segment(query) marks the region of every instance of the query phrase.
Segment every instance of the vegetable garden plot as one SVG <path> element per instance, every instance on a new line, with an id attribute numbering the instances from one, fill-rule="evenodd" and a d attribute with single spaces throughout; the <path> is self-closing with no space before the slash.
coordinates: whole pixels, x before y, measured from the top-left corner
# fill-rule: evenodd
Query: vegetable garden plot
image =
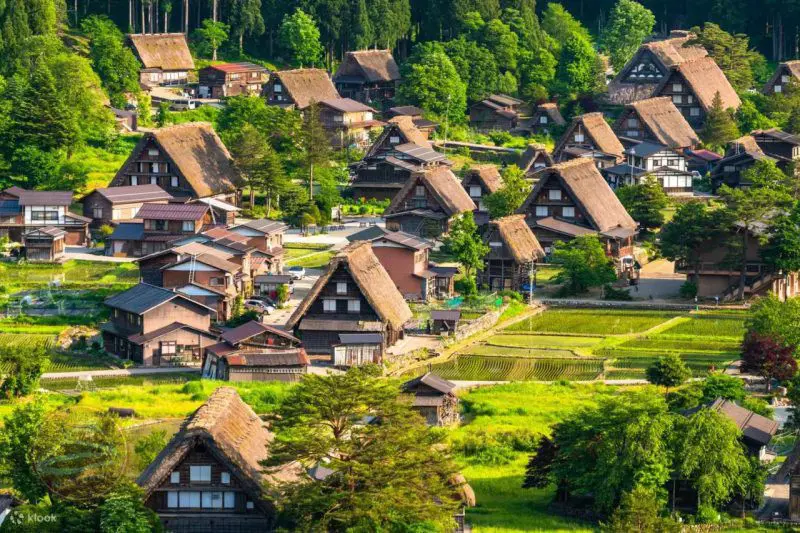
<path id="1" fill-rule="evenodd" d="M 538 358 L 568 358 L 579 357 L 579 355 L 572 351 L 567 349 L 554 349 L 532 348 L 513 347 L 497 346 L 489 344 L 479 344 L 468 347 L 458 353 L 461 355 L 477 355 L 499 357 L 515 357 Z"/>
<path id="2" fill-rule="evenodd" d="M 624 349 L 633 349 L 642 351 L 673 352 L 722 352 L 734 355 L 738 355 L 739 351 L 739 342 L 720 339 L 708 338 L 690 338 L 686 337 L 678 338 L 666 338 L 658 335 L 651 338 L 643 338 L 626 341 L 618 347 Z"/>
<path id="3" fill-rule="evenodd" d="M 537 380 L 542 381 L 565 380 L 593 380 L 603 371 L 603 360 L 586 358 L 578 359 L 491 357 L 464 355 L 447 362 L 433 365 L 432 371 L 445 379 L 476 381 L 490 381 Z"/>
<path id="4" fill-rule="evenodd" d="M 601 342 L 604 337 L 592 337 L 570 336 L 527 334 L 501 334 L 492 336 L 485 342 L 490 345 L 501 346 L 507 346 L 531 348 L 540 347 L 548 348 L 551 347 L 591 347 Z"/>
<path id="5" fill-rule="evenodd" d="M 656 311 L 633 310 L 553 309 L 511 325 L 504 331 L 509 332 L 536 332 L 596 335 L 606 335 L 640 333 L 672 319 L 681 314 Z"/>
<path id="6" fill-rule="evenodd" d="M 683 335 L 695 337 L 721 337 L 734 338 L 738 340 L 742 339 L 745 331 L 744 322 L 744 316 L 700 316 L 693 317 L 689 320 L 675 325 L 661 332 L 662 335 Z"/>

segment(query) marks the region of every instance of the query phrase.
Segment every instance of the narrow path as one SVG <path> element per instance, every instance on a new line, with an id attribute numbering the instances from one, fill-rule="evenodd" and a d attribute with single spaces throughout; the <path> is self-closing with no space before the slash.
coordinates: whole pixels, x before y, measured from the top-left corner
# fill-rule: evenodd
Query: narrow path
<path id="1" fill-rule="evenodd" d="M 162 368 L 156 367 L 154 368 L 139 368 L 117 369 L 81 371 L 61 372 L 51 372 L 43 373 L 41 377 L 45 379 L 78 378 L 82 376 L 103 377 L 111 377 L 120 376 L 124 377 L 176 373 L 199 373 L 202 369 L 194 367 L 170 367 Z"/>

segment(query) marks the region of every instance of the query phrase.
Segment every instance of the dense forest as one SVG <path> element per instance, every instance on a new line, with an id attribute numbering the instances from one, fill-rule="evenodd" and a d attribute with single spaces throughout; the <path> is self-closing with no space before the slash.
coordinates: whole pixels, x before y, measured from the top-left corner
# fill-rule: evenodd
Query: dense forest
<path id="1" fill-rule="evenodd" d="M 535 9 L 541 14 L 548 2 L 531 0 L 184 0 L 66 0 L 70 21 L 94 14 L 107 14 L 124 30 L 142 31 L 143 24 L 147 31 L 192 31 L 201 26 L 203 19 L 214 18 L 230 24 L 233 34 L 244 33 L 245 48 L 253 55 L 272 56 L 276 50 L 277 30 L 284 16 L 299 7 L 319 21 L 322 40 L 333 57 L 341 57 L 342 51 L 363 44 L 397 48 L 401 56 L 410 51 L 409 43 L 421 40 L 442 40 L 456 38 L 469 29 L 468 12 L 479 12 L 484 20 L 499 19 L 504 9 L 515 9 L 522 13 Z M 797 57 L 800 40 L 800 0 L 641 0 L 642 4 L 655 14 L 657 30 L 663 33 L 673 28 L 687 28 L 707 22 L 717 23 L 728 32 L 747 34 L 752 45 L 773 61 Z M 594 34 L 599 35 L 609 19 L 616 0 L 562 0 L 561 4 Z M 256 12 L 261 14 L 263 27 L 257 19 Z"/>

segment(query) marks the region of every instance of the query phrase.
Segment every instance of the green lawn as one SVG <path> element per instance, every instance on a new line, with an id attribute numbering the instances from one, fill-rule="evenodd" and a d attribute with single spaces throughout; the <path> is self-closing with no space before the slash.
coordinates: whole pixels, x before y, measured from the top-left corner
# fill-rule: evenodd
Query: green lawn
<path id="1" fill-rule="evenodd" d="M 288 266 L 301 266 L 307 268 L 320 268 L 328 264 L 335 253 L 330 250 L 331 245 L 315 243 L 288 243 L 284 245 L 286 264 Z"/>

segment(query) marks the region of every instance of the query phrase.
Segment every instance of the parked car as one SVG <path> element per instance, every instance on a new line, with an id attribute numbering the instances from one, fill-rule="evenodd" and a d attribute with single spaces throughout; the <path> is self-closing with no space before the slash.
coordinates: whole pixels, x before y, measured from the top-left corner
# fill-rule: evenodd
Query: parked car
<path id="1" fill-rule="evenodd" d="M 289 275 L 291 275 L 293 279 L 300 280 L 304 278 L 306 273 L 304 267 L 295 266 L 289 268 L 288 271 Z"/>
<path id="2" fill-rule="evenodd" d="M 243 303 L 246 309 L 269 315 L 275 311 L 275 307 L 264 302 L 260 300 L 254 299 L 248 299 Z"/>

